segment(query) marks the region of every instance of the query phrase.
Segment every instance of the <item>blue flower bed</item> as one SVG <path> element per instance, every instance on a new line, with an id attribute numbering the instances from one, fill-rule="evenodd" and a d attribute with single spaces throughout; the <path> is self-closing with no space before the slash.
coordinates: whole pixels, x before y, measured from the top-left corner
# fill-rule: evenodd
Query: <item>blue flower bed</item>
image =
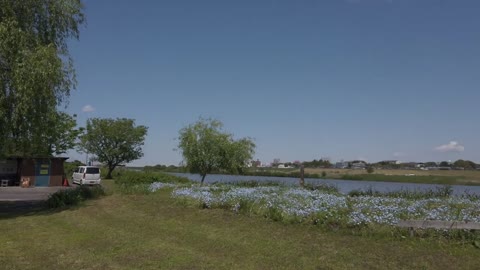
<path id="1" fill-rule="evenodd" d="M 334 223 L 349 226 L 357 226 L 375 224 L 393 225 L 402 220 L 438 220 L 480 222 L 480 201 L 473 199 L 462 197 L 432 198 L 420 199 L 371 196 L 364 196 L 352 197 L 334 192 L 330 193 L 320 190 L 310 190 L 298 188 L 277 186 L 259 187 L 213 186 L 177 186 L 173 184 L 154 183 L 149 187 L 152 192 L 165 187 L 173 187 L 172 196 L 177 199 L 198 204 L 206 208 L 225 208 L 237 212 L 246 211 L 250 213 L 263 215 L 272 219 L 293 222 L 312 222 L 316 224 L 330 224 Z"/>

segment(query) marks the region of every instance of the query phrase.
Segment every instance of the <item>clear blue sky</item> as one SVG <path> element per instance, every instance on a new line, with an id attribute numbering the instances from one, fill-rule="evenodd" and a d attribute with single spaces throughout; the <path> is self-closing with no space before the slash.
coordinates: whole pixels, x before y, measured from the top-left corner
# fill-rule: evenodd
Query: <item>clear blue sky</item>
<path id="1" fill-rule="evenodd" d="M 385 0 L 231 1 L 225 0 L 185 1 L 181 0 L 163 1 L 101 1 L 85 0 L 87 24 L 81 31 L 80 41 L 72 41 L 70 46 L 78 77 L 78 87 L 71 97 L 68 112 L 79 114 L 79 123 L 84 125 L 86 117 L 127 117 L 149 127 L 143 158 L 132 164 L 179 164 L 181 155 L 174 151 L 178 130 L 202 116 L 216 118 L 224 122 L 226 129 L 238 137 L 249 136 L 255 139 L 257 149 L 255 157 L 265 162 L 278 158 L 284 161 L 309 160 L 328 157 L 334 160 L 362 158 L 371 161 L 394 159 L 409 161 L 470 159 L 480 163 L 480 1 L 458 0 Z M 86 113 L 81 110 L 86 105 L 92 106 L 95 111 Z M 70 153 L 72 158 L 81 158 L 78 154 Z"/>

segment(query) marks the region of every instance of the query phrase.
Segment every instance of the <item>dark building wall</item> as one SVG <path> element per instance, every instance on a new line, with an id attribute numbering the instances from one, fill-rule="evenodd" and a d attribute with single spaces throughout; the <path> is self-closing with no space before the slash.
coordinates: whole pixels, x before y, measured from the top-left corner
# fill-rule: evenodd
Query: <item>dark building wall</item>
<path id="1" fill-rule="evenodd" d="M 33 158 L 17 158 L 18 164 L 17 171 L 17 183 L 21 183 L 20 182 L 22 178 L 30 178 L 30 186 L 35 186 L 35 178 L 36 170 L 35 170 L 37 159 Z M 50 173 L 49 186 L 60 186 L 63 184 L 64 168 L 64 164 L 65 158 L 50 158 Z"/>
<path id="2" fill-rule="evenodd" d="M 60 186 L 63 184 L 64 166 L 64 159 L 52 159 L 51 162 L 51 170 L 50 181 L 49 186 Z"/>
<path id="3" fill-rule="evenodd" d="M 18 172 L 19 180 L 20 182 L 22 178 L 29 178 L 30 180 L 30 185 L 34 187 L 35 181 L 35 163 L 33 159 L 19 159 L 18 162 L 19 166 L 18 167 L 19 174 Z"/>

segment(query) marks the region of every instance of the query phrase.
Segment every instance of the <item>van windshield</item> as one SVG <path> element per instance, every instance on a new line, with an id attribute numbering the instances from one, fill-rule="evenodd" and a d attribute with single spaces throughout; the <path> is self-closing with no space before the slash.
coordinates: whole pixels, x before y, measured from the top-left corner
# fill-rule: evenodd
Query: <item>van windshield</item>
<path id="1" fill-rule="evenodd" d="M 87 168 L 86 171 L 87 174 L 99 174 L 99 168 Z"/>

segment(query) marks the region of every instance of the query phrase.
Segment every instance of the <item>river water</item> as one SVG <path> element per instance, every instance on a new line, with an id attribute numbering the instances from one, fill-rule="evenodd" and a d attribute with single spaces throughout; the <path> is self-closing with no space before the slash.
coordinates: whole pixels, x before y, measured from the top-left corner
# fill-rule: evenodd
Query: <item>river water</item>
<path id="1" fill-rule="evenodd" d="M 372 189 L 382 192 L 386 192 L 404 190 L 414 190 L 416 191 L 437 189 L 443 185 L 390 182 L 365 181 L 330 179 L 321 179 L 305 178 L 305 183 L 316 184 L 324 183 L 333 185 L 337 187 L 341 193 L 347 193 L 353 190 L 361 190 Z M 257 176 L 227 175 L 213 174 L 206 176 L 205 183 L 230 183 L 246 181 L 271 182 L 276 182 L 288 185 L 299 185 L 299 178 L 281 177 Z M 480 186 L 474 186 L 452 185 L 454 195 L 461 195 L 467 192 L 473 194 L 480 194 Z M 193 181 L 200 182 L 201 180 L 201 176 L 197 174 L 181 173 L 171 173 L 174 175 L 185 177 Z"/>

